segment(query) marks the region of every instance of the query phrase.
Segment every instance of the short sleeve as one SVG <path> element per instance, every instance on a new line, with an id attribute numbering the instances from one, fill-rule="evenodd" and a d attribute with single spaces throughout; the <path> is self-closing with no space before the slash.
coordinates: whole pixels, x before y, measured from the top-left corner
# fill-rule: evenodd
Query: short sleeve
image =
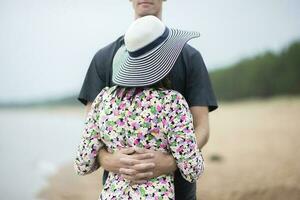
<path id="1" fill-rule="evenodd" d="M 98 153 L 100 149 L 104 146 L 100 136 L 100 130 L 98 122 L 99 116 L 99 105 L 102 101 L 102 97 L 107 90 L 107 87 L 101 91 L 93 102 L 90 110 L 88 114 L 85 122 L 85 126 L 82 134 L 80 142 L 77 149 L 77 154 L 74 162 L 74 166 L 75 170 L 78 175 L 85 175 L 91 173 L 100 167 L 99 163 L 97 159 Z"/>
<path id="2" fill-rule="evenodd" d="M 208 106 L 209 111 L 212 111 L 218 108 L 217 102 L 212 86 L 206 66 L 200 53 L 200 52 L 195 49 L 191 49 L 191 50 L 190 54 L 186 55 L 187 58 L 186 58 L 189 70 L 187 76 L 187 83 L 186 87 L 185 96 L 187 101 L 190 106 Z"/>
<path id="3" fill-rule="evenodd" d="M 184 179 L 190 182 L 195 182 L 204 171 L 204 160 L 202 156 L 201 152 L 198 148 L 194 131 L 192 115 L 190 111 L 187 103 L 183 96 L 179 92 L 174 92 L 171 96 L 167 98 L 166 103 L 166 109 L 168 124 L 169 124 L 167 129 L 168 133 L 168 141 L 171 152 L 176 161 L 179 170 Z"/>
<path id="4" fill-rule="evenodd" d="M 77 99 L 86 106 L 87 102 L 93 102 L 98 93 L 107 85 L 105 85 L 105 81 L 101 77 L 98 72 L 97 69 L 99 69 L 99 63 L 96 62 L 96 60 L 95 56 L 94 56 L 87 71 L 84 81 Z"/>

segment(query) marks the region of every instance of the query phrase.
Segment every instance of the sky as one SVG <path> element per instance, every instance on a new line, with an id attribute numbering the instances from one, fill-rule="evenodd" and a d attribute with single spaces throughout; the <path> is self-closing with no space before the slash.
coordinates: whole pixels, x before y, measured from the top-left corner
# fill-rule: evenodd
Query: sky
<path id="1" fill-rule="evenodd" d="M 133 10 L 128 0 L 91 0 L 87 1 L 79 0 L 0 0 L 0 102 L 26 102 L 57 98 L 72 95 L 78 95 L 91 59 L 97 51 L 114 40 L 125 32 L 127 28 L 133 20 Z M 201 37 L 188 42 L 200 52 L 209 71 L 219 68 L 228 66 L 244 58 L 269 50 L 276 52 L 280 51 L 294 41 L 300 39 L 300 0 L 229 0 L 225 1 L 217 0 L 206 1 L 202 0 L 169 0 L 163 4 L 163 21 L 169 27 L 201 32 Z"/>

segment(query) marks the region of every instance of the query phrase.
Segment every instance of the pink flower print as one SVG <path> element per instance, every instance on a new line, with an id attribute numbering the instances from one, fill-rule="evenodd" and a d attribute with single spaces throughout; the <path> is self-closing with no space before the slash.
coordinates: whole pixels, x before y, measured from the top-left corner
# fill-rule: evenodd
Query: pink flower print
<path id="1" fill-rule="evenodd" d="M 112 128 L 114 127 L 111 126 L 107 127 L 108 132 L 109 131 L 112 131 L 114 129 Z"/>
<path id="2" fill-rule="evenodd" d="M 138 103 L 139 108 L 140 107 L 142 107 L 142 102 L 140 100 Z"/>
<path id="3" fill-rule="evenodd" d="M 180 138 L 182 137 L 178 134 L 174 136 L 177 138 L 175 139 Z"/>
<path id="4" fill-rule="evenodd" d="M 147 96 L 146 99 L 148 101 L 154 97 L 150 94 L 150 95 Z"/>
<path id="5" fill-rule="evenodd" d="M 188 167 L 188 163 L 186 161 L 184 164 L 184 168 L 187 168 Z"/>
<path id="6" fill-rule="evenodd" d="M 183 150 L 183 146 L 181 146 L 175 150 L 177 151 L 175 152 L 181 153 Z"/>
<path id="7" fill-rule="evenodd" d="M 119 107 L 120 109 L 124 109 L 126 106 L 127 105 L 123 102 L 124 103 L 121 103 Z"/>
<path id="8" fill-rule="evenodd" d="M 188 139 L 186 140 L 187 144 L 192 144 L 193 141 L 190 139 Z"/>
<path id="9" fill-rule="evenodd" d="M 111 99 L 110 103 L 113 104 L 115 103 L 115 98 Z"/>
<path id="10" fill-rule="evenodd" d="M 95 158 L 97 155 L 97 151 L 95 150 L 93 150 L 89 156 L 91 158 Z"/>
<path id="11" fill-rule="evenodd" d="M 170 121 L 174 121 L 174 117 L 175 118 L 173 115 L 170 119 Z"/>
<path id="12" fill-rule="evenodd" d="M 183 131 L 185 133 L 189 133 L 191 130 L 187 128 L 184 128 Z"/>
<path id="13" fill-rule="evenodd" d="M 136 129 L 137 129 L 139 128 L 139 124 L 137 122 L 133 122 L 132 124 L 131 122 L 131 126 L 135 128 Z"/>
<path id="14" fill-rule="evenodd" d="M 139 139 L 143 139 L 144 137 L 143 133 L 142 132 L 138 132 L 137 136 Z"/>
<path id="15" fill-rule="evenodd" d="M 150 122 L 150 118 L 148 117 L 147 117 L 143 120 L 146 122 Z"/>
<path id="16" fill-rule="evenodd" d="M 135 139 L 134 144 L 135 145 L 139 144 L 139 139 Z"/>
<path id="17" fill-rule="evenodd" d="M 169 188 L 168 192 L 173 193 L 174 192 L 173 188 Z"/>
<path id="18" fill-rule="evenodd" d="M 161 143 L 160 146 L 162 148 L 166 148 L 167 145 L 165 143 Z"/>
<path id="19" fill-rule="evenodd" d="M 90 128 L 93 129 L 97 128 L 97 125 L 96 124 L 92 124 Z"/>
<path id="20" fill-rule="evenodd" d="M 151 130 L 151 134 L 154 136 L 157 136 L 159 132 L 159 129 L 158 128 L 154 128 Z"/>
<path id="21" fill-rule="evenodd" d="M 151 181 L 147 181 L 146 185 L 149 187 L 153 186 L 153 183 Z"/>
<path id="22" fill-rule="evenodd" d="M 92 140 L 98 139 L 100 136 L 101 135 L 96 134 L 92 136 Z"/>
<path id="23" fill-rule="evenodd" d="M 167 124 L 167 121 L 164 117 L 162 120 L 163 127 L 164 126 L 168 125 Z"/>
<path id="24" fill-rule="evenodd" d="M 169 194 L 169 192 L 167 191 L 163 193 L 165 194 L 163 195 L 168 196 Z"/>
<path id="25" fill-rule="evenodd" d="M 123 179 L 123 177 L 122 176 L 118 176 L 117 179 L 118 181 L 122 181 Z"/>
<path id="26" fill-rule="evenodd" d="M 184 128 L 183 131 L 185 133 L 189 133 L 193 130 L 186 128 Z"/>
<path id="27" fill-rule="evenodd" d="M 118 110 L 114 110 L 113 112 L 114 116 L 118 116 L 119 115 L 119 111 Z"/>
<path id="28" fill-rule="evenodd" d="M 126 123 L 125 122 L 121 120 L 118 120 L 117 123 L 117 125 L 122 126 Z"/>
<path id="29" fill-rule="evenodd" d="M 168 182 L 163 178 L 161 178 L 159 182 L 163 184 L 166 184 Z"/>
<path id="30" fill-rule="evenodd" d="M 183 121 L 187 120 L 186 119 L 186 115 L 183 115 L 179 118 Z"/>
<path id="31" fill-rule="evenodd" d="M 162 109 L 162 106 L 159 105 L 158 104 L 156 108 L 159 113 Z"/>
<path id="32" fill-rule="evenodd" d="M 191 143 L 189 147 L 189 148 L 194 149 L 196 145 L 193 143 Z"/>

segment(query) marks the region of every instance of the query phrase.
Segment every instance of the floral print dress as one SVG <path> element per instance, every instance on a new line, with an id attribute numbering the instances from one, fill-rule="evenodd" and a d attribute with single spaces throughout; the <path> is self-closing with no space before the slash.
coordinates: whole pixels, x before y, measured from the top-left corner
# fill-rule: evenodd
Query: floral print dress
<path id="1" fill-rule="evenodd" d="M 127 90 L 115 87 L 105 87 L 97 96 L 92 104 L 91 109 L 87 116 L 83 133 L 78 149 L 74 164 L 75 169 L 78 175 L 83 175 L 91 173 L 100 167 L 96 159 L 100 148 L 105 147 L 109 152 L 113 152 L 121 148 L 134 146 L 149 149 L 170 153 L 175 159 L 178 167 L 183 177 L 188 181 L 192 182 L 196 181 L 203 172 L 204 168 L 203 156 L 197 147 L 193 126 L 192 116 L 187 103 L 183 96 L 178 92 L 173 90 L 153 89 L 149 88 L 138 91 L 134 88 Z M 168 199 L 174 199 L 174 179 L 173 174 L 163 175 L 149 180 L 145 183 L 141 184 L 132 184 L 118 174 L 110 172 L 99 198 L 108 200 L 147 199 L 161 200 Z"/>

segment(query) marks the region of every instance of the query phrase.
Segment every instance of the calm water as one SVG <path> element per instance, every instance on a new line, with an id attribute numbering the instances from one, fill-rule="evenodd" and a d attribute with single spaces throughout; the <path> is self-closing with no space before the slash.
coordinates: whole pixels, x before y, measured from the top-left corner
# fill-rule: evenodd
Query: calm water
<path id="1" fill-rule="evenodd" d="M 0 199 L 7 200 L 28 200 L 37 199 L 33 196 L 46 184 L 46 178 L 55 172 L 58 166 L 71 161 L 74 157 L 76 149 L 81 133 L 83 126 L 83 118 L 80 114 L 76 115 L 41 111 L 33 111 L 29 110 L 0 110 L 0 157 L 1 161 L 0 170 Z"/>

